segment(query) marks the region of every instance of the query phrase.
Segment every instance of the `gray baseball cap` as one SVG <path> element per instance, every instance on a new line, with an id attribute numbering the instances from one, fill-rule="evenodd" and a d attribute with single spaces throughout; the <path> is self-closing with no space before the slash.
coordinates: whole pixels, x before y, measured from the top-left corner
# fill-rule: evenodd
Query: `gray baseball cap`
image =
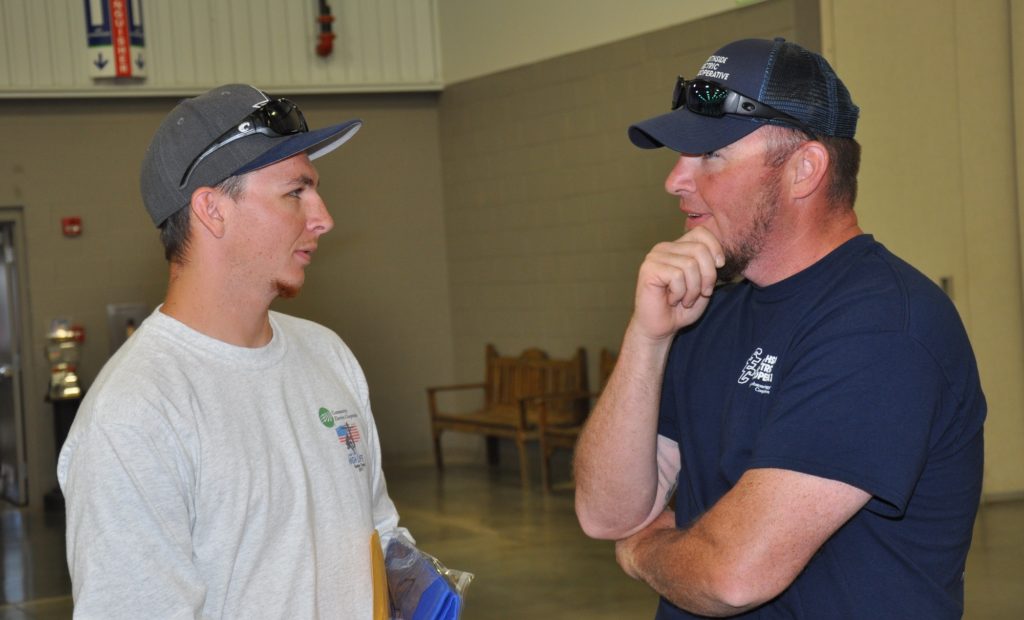
<path id="1" fill-rule="evenodd" d="M 199 187 L 216 185 L 228 177 L 256 170 L 305 151 L 312 160 L 331 152 L 354 135 L 363 122 L 355 119 L 317 130 L 309 131 L 298 107 L 286 100 L 273 98 L 253 86 L 241 84 L 230 84 L 217 87 L 199 96 L 181 101 L 165 118 L 155 133 L 143 158 L 141 176 L 141 191 L 145 208 L 158 228 L 166 219 L 189 203 L 193 191 Z"/>

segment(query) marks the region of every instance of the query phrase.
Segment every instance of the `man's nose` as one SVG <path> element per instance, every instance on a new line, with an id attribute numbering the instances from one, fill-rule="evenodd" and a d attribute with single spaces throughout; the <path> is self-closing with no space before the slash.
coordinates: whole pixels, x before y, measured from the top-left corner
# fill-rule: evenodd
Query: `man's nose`
<path id="1" fill-rule="evenodd" d="M 311 230 L 319 234 L 323 234 L 331 230 L 334 226 L 334 221 L 328 210 L 326 205 L 319 193 L 315 193 L 315 198 L 314 203 L 311 207 L 310 215 L 308 219 L 307 227 Z"/>
<path id="2" fill-rule="evenodd" d="M 682 195 L 684 192 L 693 191 L 694 185 L 694 167 L 699 164 L 699 157 L 685 155 L 681 155 L 667 176 L 664 185 L 667 192 L 672 195 Z"/>

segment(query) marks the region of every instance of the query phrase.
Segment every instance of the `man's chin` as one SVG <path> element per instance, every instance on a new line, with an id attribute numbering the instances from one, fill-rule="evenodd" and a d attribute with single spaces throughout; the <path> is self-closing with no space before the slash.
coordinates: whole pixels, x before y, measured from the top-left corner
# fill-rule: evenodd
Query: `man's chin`
<path id="1" fill-rule="evenodd" d="M 727 253 L 724 266 L 717 271 L 717 275 L 719 283 L 728 283 L 740 279 L 750 262 L 750 258 L 743 256 L 733 256 Z"/>
<path id="2" fill-rule="evenodd" d="M 289 299 L 297 297 L 302 287 L 302 282 L 295 283 L 278 280 L 273 283 L 276 290 L 278 298 Z"/>

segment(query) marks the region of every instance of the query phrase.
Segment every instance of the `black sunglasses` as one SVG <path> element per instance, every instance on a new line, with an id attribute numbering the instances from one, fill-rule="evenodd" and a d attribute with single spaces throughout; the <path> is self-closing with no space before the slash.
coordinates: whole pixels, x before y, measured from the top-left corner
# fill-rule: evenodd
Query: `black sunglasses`
<path id="1" fill-rule="evenodd" d="M 224 146 L 249 135 L 260 134 L 272 137 L 280 137 L 307 132 L 308 126 L 302 113 L 295 104 L 284 98 L 267 100 L 264 104 L 216 139 L 188 165 L 180 181 L 179 189 L 184 188 L 195 169 L 203 160 Z"/>
<path id="2" fill-rule="evenodd" d="M 705 116 L 718 118 L 728 114 L 733 114 L 758 118 L 772 119 L 795 125 L 806 133 L 813 139 L 814 133 L 802 122 L 767 105 L 713 82 L 699 79 L 689 81 L 679 75 L 676 81 L 672 102 L 672 111 L 684 107 L 691 112 Z"/>

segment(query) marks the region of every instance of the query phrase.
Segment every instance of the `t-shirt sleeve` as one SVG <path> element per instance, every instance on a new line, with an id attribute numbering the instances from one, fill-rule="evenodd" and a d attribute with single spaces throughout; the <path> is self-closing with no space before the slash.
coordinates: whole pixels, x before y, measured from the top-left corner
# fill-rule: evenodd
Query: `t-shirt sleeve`
<path id="1" fill-rule="evenodd" d="M 868 509 L 887 516 L 902 515 L 926 461 L 933 422 L 944 394 L 942 375 L 931 356 L 913 340 L 900 333 L 877 333 L 847 336 L 818 343 L 797 355 L 768 414 L 750 460 L 750 468 L 784 468 L 844 482 L 872 494 Z"/>
<path id="2" fill-rule="evenodd" d="M 678 427 L 675 395 L 670 381 L 665 378 L 677 376 L 678 356 L 672 354 L 677 349 L 674 345 L 667 361 L 662 381 L 658 426 L 658 434 L 679 443 L 681 439 Z"/>
<path id="3" fill-rule="evenodd" d="M 193 563 L 191 533 L 192 514 L 190 476 L 173 433 L 156 425 L 94 422 L 74 434 L 60 455 L 59 477 L 67 505 L 67 557 L 74 587 L 75 618 L 195 618 L 200 613 L 207 591 Z"/>

